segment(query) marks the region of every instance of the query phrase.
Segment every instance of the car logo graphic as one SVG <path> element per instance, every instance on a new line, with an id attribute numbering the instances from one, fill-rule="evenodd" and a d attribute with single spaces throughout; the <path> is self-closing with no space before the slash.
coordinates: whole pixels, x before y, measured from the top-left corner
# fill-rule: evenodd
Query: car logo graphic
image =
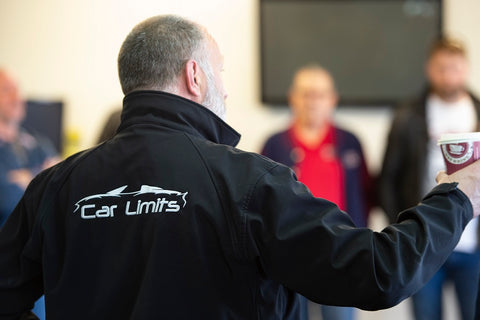
<path id="1" fill-rule="evenodd" d="M 125 185 L 102 194 L 96 194 L 85 197 L 76 202 L 73 214 L 80 210 L 82 219 L 88 219 L 114 217 L 117 214 L 123 211 L 125 215 L 129 216 L 152 213 L 177 213 L 186 206 L 187 202 L 186 197 L 189 192 L 182 192 L 164 189 L 160 187 L 146 185 L 142 185 L 138 191 L 124 192 L 129 185 Z"/>

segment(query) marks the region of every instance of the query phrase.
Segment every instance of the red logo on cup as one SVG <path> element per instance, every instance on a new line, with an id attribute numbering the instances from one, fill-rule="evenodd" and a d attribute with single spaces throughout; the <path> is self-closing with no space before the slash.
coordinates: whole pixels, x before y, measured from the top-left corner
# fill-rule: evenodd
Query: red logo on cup
<path id="1" fill-rule="evenodd" d="M 456 164 L 462 164 L 466 162 L 471 158 L 473 151 L 473 144 L 469 142 L 464 142 L 462 143 L 442 144 L 442 150 L 446 160 L 451 163 Z"/>

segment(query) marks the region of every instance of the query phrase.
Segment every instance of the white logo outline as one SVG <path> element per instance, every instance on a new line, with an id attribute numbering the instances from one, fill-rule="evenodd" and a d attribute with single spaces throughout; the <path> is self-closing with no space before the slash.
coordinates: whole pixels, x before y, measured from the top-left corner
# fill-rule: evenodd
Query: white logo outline
<path id="1" fill-rule="evenodd" d="M 75 203 L 75 208 L 73 212 L 74 214 L 80 207 L 80 203 L 86 201 L 93 199 L 100 199 L 108 197 L 115 197 L 120 198 L 123 196 L 128 196 L 130 195 L 135 197 L 141 195 L 150 193 L 155 194 L 172 195 L 177 196 L 181 196 L 184 203 L 182 207 L 184 208 L 187 202 L 186 199 L 188 192 L 182 192 L 171 190 L 164 189 L 160 187 L 146 185 L 142 185 L 138 191 L 126 192 L 122 193 L 129 185 L 125 185 L 114 189 L 103 194 L 97 194 L 88 196 L 81 199 Z"/>

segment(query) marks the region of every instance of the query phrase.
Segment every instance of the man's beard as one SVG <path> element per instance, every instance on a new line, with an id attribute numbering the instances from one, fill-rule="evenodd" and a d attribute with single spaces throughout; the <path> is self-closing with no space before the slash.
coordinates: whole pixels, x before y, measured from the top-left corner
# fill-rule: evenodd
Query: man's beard
<path id="1" fill-rule="evenodd" d="M 439 88 L 432 87 L 432 91 L 445 101 L 455 101 L 463 95 L 467 90 L 466 88 L 462 86 L 463 87 L 453 87 L 447 88 L 449 87 Z"/>
<path id="2" fill-rule="evenodd" d="M 207 91 L 205 95 L 204 99 L 201 104 L 214 113 L 224 121 L 226 117 L 226 109 L 223 96 L 219 91 L 217 87 L 215 82 L 215 78 L 211 67 L 208 62 L 201 65 L 206 77 L 207 81 Z"/>

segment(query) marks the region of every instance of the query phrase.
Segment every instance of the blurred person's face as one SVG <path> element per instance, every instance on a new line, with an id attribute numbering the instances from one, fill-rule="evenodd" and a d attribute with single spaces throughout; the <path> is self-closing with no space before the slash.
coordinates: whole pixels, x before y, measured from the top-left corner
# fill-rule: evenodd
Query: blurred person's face
<path id="1" fill-rule="evenodd" d="M 16 83 L 9 75 L 4 72 L 0 71 L 0 120 L 5 123 L 12 124 L 19 124 L 23 119 L 25 115 L 25 107 L 23 102 L 21 99 L 19 90 Z"/>
<path id="2" fill-rule="evenodd" d="M 443 100 L 454 100 L 460 96 L 466 91 L 466 87 L 468 75 L 468 63 L 466 58 L 462 54 L 447 52 L 449 51 L 437 51 L 429 60 L 426 67 L 426 71 L 429 82 L 433 92 L 440 96 Z"/>
<path id="3" fill-rule="evenodd" d="M 204 98 L 202 104 L 213 112 L 222 119 L 225 119 L 226 113 L 225 101 L 227 97 L 227 93 L 224 87 L 223 81 L 221 73 L 223 70 L 223 57 L 216 42 L 209 35 L 208 39 L 209 45 L 208 44 L 209 58 L 208 66 L 204 66 L 203 71 L 205 75 L 207 86 Z"/>
<path id="4" fill-rule="evenodd" d="M 333 80 L 327 72 L 316 70 L 300 71 L 295 77 L 289 95 L 289 103 L 295 119 L 300 125 L 318 128 L 327 124 L 330 122 L 337 104 L 338 100 L 337 94 L 334 85 Z"/>

